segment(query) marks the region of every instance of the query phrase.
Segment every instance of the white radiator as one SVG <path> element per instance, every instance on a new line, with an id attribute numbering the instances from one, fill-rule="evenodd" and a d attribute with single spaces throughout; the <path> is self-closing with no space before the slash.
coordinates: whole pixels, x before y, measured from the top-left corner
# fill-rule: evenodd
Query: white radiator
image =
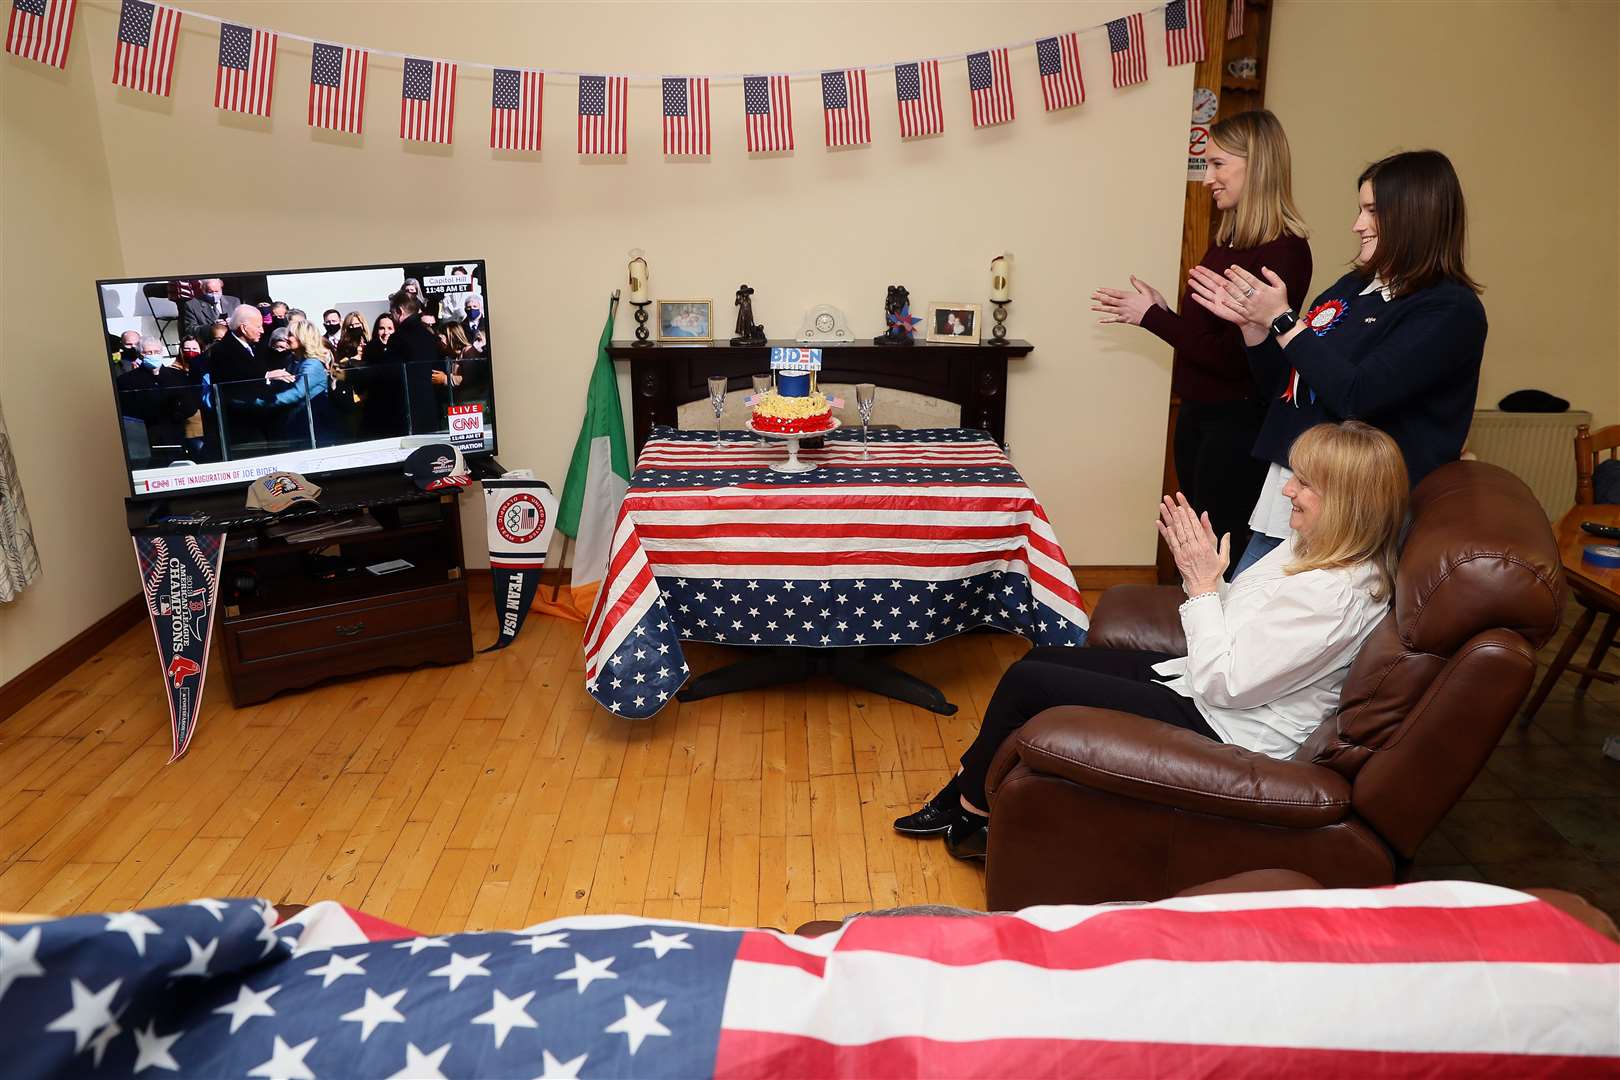
<path id="1" fill-rule="evenodd" d="M 1569 411 L 1561 413 L 1512 413 L 1495 410 L 1475 410 L 1466 448 L 1479 459 L 1503 467 L 1523 479 L 1541 503 L 1550 520 L 1557 520 L 1574 504 L 1575 486 L 1574 442 L 1578 425 L 1591 423 L 1591 413 L 1582 411 Z"/>

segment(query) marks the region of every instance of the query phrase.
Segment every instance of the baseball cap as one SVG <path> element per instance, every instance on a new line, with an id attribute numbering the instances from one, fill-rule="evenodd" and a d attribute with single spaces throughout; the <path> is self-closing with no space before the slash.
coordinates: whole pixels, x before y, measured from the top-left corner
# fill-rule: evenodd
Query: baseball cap
<path id="1" fill-rule="evenodd" d="M 279 513 L 296 502 L 303 501 L 316 502 L 321 492 L 321 488 L 311 483 L 298 474 L 290 472 L 273 472 L 254 480 L 249 487 L 246 502 L 247 507 L 262 509 L 272 513 Z"/>
<path id="2" fill-rule="evenodd" d="M 431 491 L 454 487 L 464 487 L 470 483 L 470 475 L 461 452 L 455 446 L 445 443 L 423 445 L 405 458 L 404 471 L 422 491 Z"/>

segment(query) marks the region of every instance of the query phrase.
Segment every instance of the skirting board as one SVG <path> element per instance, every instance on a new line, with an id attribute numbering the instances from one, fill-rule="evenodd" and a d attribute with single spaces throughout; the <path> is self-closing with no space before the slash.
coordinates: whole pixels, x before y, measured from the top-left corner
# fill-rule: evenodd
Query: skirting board
<path id="1" fill-rule="evenodd" d="M 0 722 L 12 715 L 145 618 L 143 598 L 136 594 L 83 631 L 36 662 L 0 687 Z"/>
<path id="2" fill-rule="evenodd" d="M 61 679 L 142 620 L 145 614 L 141 596 L 137 595 L 120 605 L 86 629 L 23 671 L 0 687 L 0 721 L 14 714 Z M 1101 591 L 1117 584 L 1155 584 L 1156 572 L 1152 565 L 1072 566 L 1078 588 L 1084 591 Z M 469 569 L 467 573 L 470 587 L 488 588 L 489 569 Z M 565 582 L 564 571 L 549 569 L 542 572 L 542 587 L 554 587 Z"/>

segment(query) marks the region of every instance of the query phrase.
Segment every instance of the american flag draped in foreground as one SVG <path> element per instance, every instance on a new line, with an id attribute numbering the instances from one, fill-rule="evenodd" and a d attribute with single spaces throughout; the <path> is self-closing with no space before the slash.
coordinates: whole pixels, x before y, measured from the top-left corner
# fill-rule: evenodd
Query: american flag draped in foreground
<path id="1" fill-rule="evenodd" d="M 786 456 L 780 443 L 764 446 L 748 433 L 656 429 L 641 453 L 615 528 L 606 577 L 583 635 L 587 689 L 606 709 L 623 716 L 648 717 L 663 707 L 687 678 L 682 639 L 745 645 L 849 647 L 927 644 L 983 625 L 1016 632 L 1042 645 L 1079 645 L 1089 624 L 1067 560 L 1036 497 L 988 434 L 963 428 L 872 432 L 870 459 L 862 463 L 858 432 L 844 430 L 829 436 L 824 451 L 802 451 L 802 458 L 825 467 L 799 475 L 772 473 L 765 466 Z"/>
<path id="2" fill-rule="evenodd" d="M 217 108 L 269 117 L 273 92 L 277 35 L 273 32 L 222 22 L 220 34 L 215 104 Z"/>
<path id="3" fill-rule="evenodd" d="M 76 8 L 76 0 L 13 0 L 7 28 L 6 52 L 61 68 L 65 67 Z"/>
<path id="4" fill-rule="evenodd" d="M 122 0 L 115 47 L 113 82 L 124 87 L 160 96 L 168 96 L 171 89 L 176 44 L 181 18 L 179 10 L 138 0 Z"/>
<path id="5" fill-rule="evenodd" d="M 263 900 L 202 900 L 176 907 L 72 918 L 0 929 L 0 1057 L 15 1076 L 402 1077 L 865 1077 L 956 1076 L 1533 1077 L 1611 1075 L 1620 1062 L 1620 948 L 1535 897 L 1473 882 L 1429 882 L 1384 889 L 1213 895 L 1134 906 L 1049 907 L 996 916 L 895 915 L 857 919 L 821 938 L 603 915 L 561 919 L 522 931 L 420 937 L 327 902 L 278 927 Z"/>

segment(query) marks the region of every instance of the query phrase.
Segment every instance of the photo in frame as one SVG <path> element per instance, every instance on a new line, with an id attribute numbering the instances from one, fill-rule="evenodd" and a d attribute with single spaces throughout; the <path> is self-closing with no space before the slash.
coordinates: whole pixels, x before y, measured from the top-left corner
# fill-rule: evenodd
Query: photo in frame
<path id="1" fill-rule="evenodd" d="M 696 300 L 660 300 L 656 302 L 655 319 L 656 339 L 660 342 L 708 342 L 713 340 L 712 323 L 712 299 Z"/>
<path id="2" fill-rule="evenodd" d="M 933 343 L 960 344 L 979 344 L 981 340 L 979 305 L 935 302 L 928 305 L 926 341 Z"/>

